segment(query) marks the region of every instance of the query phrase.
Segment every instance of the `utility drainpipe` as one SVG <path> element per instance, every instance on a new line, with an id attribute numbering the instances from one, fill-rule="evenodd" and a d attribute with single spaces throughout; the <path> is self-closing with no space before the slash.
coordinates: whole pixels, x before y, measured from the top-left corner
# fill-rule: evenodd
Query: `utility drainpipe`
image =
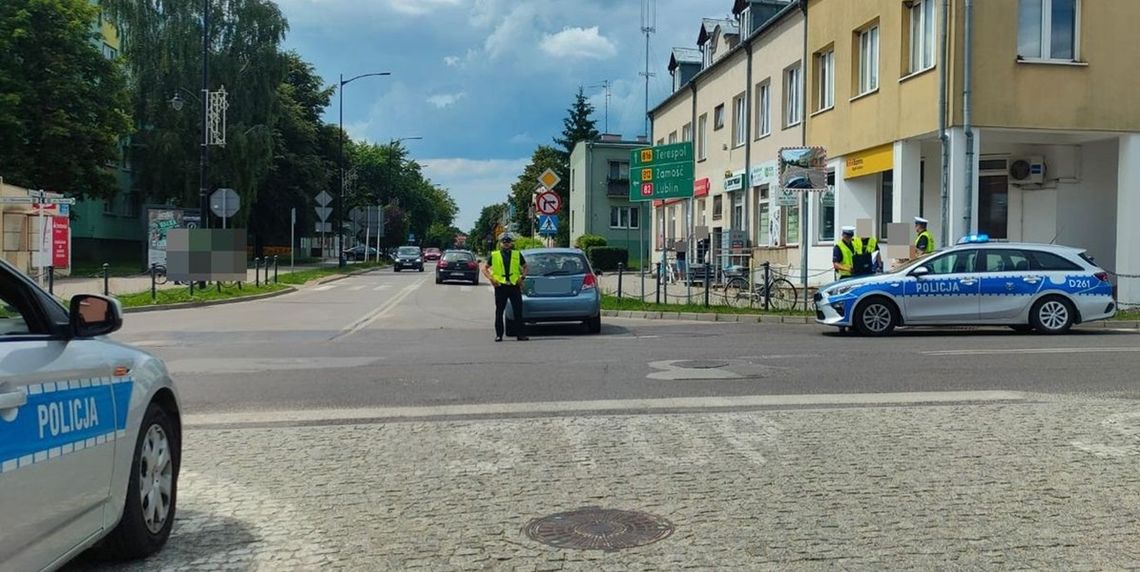
<path id="1" fill-rule="evenodd" d="M 743 194 L 743 213 L 741 230 L 746 238 L 746 244 L 750 239 L 751 235 L 749 231 L 751 227 L 750 206 L 751 191 L 753 187 L 750 180 L 752 132 L 753 124 L 752 110 L 753 106 L 753 71 L 752 67 L 753 57 L 753 47 L 750 41 L 745 44 L 747 59 L 745 102 L 745 141 L 744 184 L 741 190 Z M 751 262 L 747 265 L 751 269 Z"/>
<path id="2" fill-rule="evenodd" d="M 975 194 L 975 180 L 974 161 L 975 151 L 972 124 L 972 28 L 973 0 L 965 0 L 964 33 L 964 64 L 963 114 L 964 130 L 966 143 L 965 162 L 965 205 L 963 217 L 965 233 L 972 233 L 972 218 L 973 198 Z"/>
<path id="3" fill-rule="evenodd" d="M 949 0 L 942 0 L 942 11 L 939 74 L 939 136 L 941 144 L 941 160 L 940 195 L 941 211 L 940 220 L 941 227 L 940 244 L 944 246 L 949 245 L 950 230 L 949 203 L 950 145 L 947 129 L 947 75 L 949 44 L 948 30 L 949 22 Z"/>

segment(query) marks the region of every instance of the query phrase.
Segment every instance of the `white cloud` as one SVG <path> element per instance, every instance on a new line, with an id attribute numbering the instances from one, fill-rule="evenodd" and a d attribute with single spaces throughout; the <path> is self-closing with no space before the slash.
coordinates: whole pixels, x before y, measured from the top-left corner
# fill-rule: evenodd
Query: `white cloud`
<path id="1" fill-rule="evenodd" d="M 521 45 L 520 41 L 533 35 L 536 24 L 537 8 L 533 3 L 519 5 L 502 19 L 489 36 L 484 40 L 484 49 L 491 59 L 497 58 L 512 50 L 516 49 Z"/>
<path id="2" fill-rule="evenodd" d="M 442 109 L 452 106 L 460 100 L 466 97 L 466 92 L 458 92 L 460 93 L 448 94 L 437 94 L 428 98 L 427 101 L 436 107 Z"/>
<path id="3" fill-rule="evenodd" d="M 459 6 L 463 0 L 387 0 L 387 2 L 393 10 L 404 14 L 416 16 L 424 15 L 441 8 L 445 8 Z"/>
<path id="4" fill-rule="evenodd" d="M 510 187 L 514 183 L 530 161 L 529 157 L 515 159 L 501 159 L 479 160 L 463 158 L 443 158 L 419 160 L 427 176 L 436 184 L 448 189 L 460 209 L 455 225 L 465 231 L 470 229 L 484 206 L 505 201 L 510 193 Z"/>
<path id="5" fill-rule="evenodd" d="M 568 27 L 555 34 L 545 35 L 541 44 L 541 49 L 551 56 L 564 58 L 607 59 L 617 54 L 616 46 L 607 38 L 599 34 L 598 25 L 589 28 L 573 27 Z"/>
<path id="6" fill-rule="evenodd" d="M 460 63 L 461 59 L 457 56 L 446 56 L 442 59 L 447 67 L 458 67 Z"/>

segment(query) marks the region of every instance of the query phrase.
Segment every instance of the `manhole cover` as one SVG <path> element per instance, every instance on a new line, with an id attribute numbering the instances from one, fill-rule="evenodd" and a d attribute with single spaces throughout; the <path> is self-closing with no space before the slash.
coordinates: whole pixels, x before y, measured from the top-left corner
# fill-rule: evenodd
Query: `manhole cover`
<path id="1" fill-rule="evenodd" d="M 710 360 L 686 360 L 674 362 L 672 365 L 679 368 L 692 369 L 715 369 L 725 367 L 729 365 L 727 362 Z"/>
<path id="2" fill-rule="evenodd" d="M 659 541 L 671 535 L 674 530 L 673 524 L 664 519 L 642 512 L 587 507 L 578 510 L 561 513 L 535 519 L 526 525 L 523 532 L 531 539 L 557 548 L 612 551 L 646 545 Z"/>

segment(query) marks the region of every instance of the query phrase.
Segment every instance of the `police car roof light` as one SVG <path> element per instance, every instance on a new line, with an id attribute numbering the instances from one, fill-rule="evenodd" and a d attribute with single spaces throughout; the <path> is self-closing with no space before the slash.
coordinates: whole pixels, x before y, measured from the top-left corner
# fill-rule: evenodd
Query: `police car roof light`
<path id="1" fill-rule="evenodd" d="M 989 238 L 988 234 L 970 234 L 962 237 L 958 242 L 958 244 L 970 244 L 985 243 L 989 242 Z"/>

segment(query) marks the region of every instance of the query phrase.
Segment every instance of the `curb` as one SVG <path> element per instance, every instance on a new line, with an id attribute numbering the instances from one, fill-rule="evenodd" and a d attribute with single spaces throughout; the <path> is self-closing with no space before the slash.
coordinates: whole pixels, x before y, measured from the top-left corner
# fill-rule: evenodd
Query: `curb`
<path id="1" fill-rule="evenodd" d="M 611 317 L 645 319 L 662 319 L 688 321 L 713 322 L 731 322 L 805 325 L 815 323 L 812 318 L 805 316 L 789 316 L 773 314 L 741 314 L 707 313 L 668 312 L 652 311 L 630 311 L 608 310 L 603 309 L 601 314 L 606 317 Z"/>
<path id="2" fill-rule="evenodd" d="M 261 300 L 272 298 L 292 293 L 298 291 L 295 287 L 289 286 L 279 291 L 255 295 L 236 297 L 227 299 L 160 305 L 131 307 L 123 310 L 124 314 L 164 311 L 169 310 L 187 309 L 236 303 Z"/>
<path id="3" fill-rule="evenodd" d="M 647 311 L 638 311 L 610 310 L 604 309 L 601 315 L 605 317 L 611 317 L 655 320 L 659 319 L 708 322 L 733 322 L 775 324 L 808 325 L 815 323 L 813 318 L 806 316 L 794 316 L 774 314 L 744 314 L 698 313 Z M 1078 324 L 1073 328 L 1090 329 L 1121 329 L 1140 330 L 1140 321 L 1122 320 L 1100 320 L 1100 321 Z"/>

